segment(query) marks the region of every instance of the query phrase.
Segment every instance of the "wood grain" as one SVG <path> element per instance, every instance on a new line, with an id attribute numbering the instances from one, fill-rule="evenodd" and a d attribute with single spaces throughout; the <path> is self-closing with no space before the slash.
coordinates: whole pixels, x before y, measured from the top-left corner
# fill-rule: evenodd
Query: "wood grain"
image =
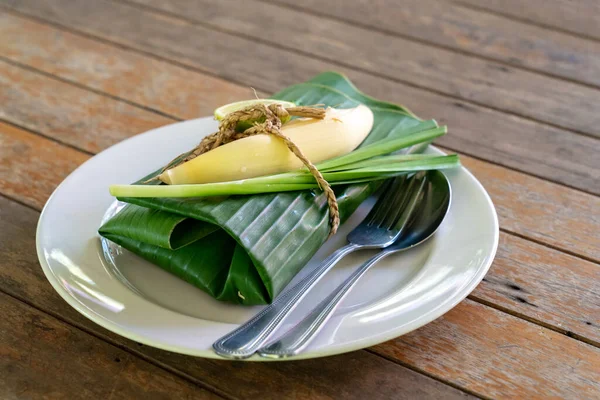
<path id="1" fill-rule="evenodd" d="M 289 52 L 249 40 L 193 25 L 182 20 L 157 15 L 124 5 L 108 2 L 89 2 L 74 0 L 34 1 L 24 0 L 11 4 L 21 11 L 129 46 L 175 60 L 179 63 L 215 73 L 234 81 L 241 82 L 266 91 L 275 91 L 287 85 L 301 81 L 313 75 L 336 66 L 295 53 Z M 595 159 L 600 147 L 600 141 L 469 104 L 355 71 L 345 71 L 357 84 L 371 95 L 397 102 L 410 101 L 411 108 L 424 117 L 435 117 L 452 127 L 452 133 L 440 140 L 440 144 L 504 165 L 593 193 L 600 193 L 600 171 Z"/>
<path id="2" fill-rule="evenodd" d="M 475 10 L 436 0 L 407 0 L 400 3 L 389 0 L 365 0 L 354 2 L 350 6 L 342 0 L 322 2 L 315 0 L 296 2 L 292 0 L 274 0 L 281 3 L 352 22 L 374 29 L 378 29 L 475 55 L 482 56 L 517 66 L 596 86 L 600 86 L 600 61 L 599 44 L 595 41 L 576 38 L 570 35 L 517 21 L 513 19 Z M 540 8 L 553 8 L 545 2 Z M 503 1 L 502 8 L 510 8 Z M 587 12 L 593 12 L 594 8 L 587 8 Z"/>
<path id="3" fill-rule="evenodd" d="M 20 302 L 6 294 L 0 293 L 0 378 L 0 396 L 4 399 L 129 399 L 137 398 L 154 399 L 218 399 L 219 397 L 140 359 Z"/>
<path id="4" fill-rule="evenodd" d="M 537 178 L 482 161 L 461 155 L 461 163 L 472 172 L 489 193 L 498 214 L 501 228 L 520 235 L 584 257 L 600 263 L 600 214 L 596 211 L 600 209 L 600 197 L 574 190 Z"/>
<path id="5" fill-rule="evenodd" d="M 134 134 L 173 121 L 145 110 L 133 109 L 129 106 L 93 93 L 88 93 L 72 86 L 28 71 L 20 71 L 18 67 L 3 65 L 0 61 L 0 71 L 6 67 L 21 83 L 22 92 L 15 91 L 8 82 L 0 91 L 0 97 L 5 99 L 7 119 L 24 127 L 40 129 L 43 134 L 86 150 L 95 151 L 101 146 L 93 145 L 102 137 L 101 147 L 106 147 Z M 593 210 L 600 208 L 600 199 L 591 195 L 574 191 L 549 182 L 487 163 L 463 156 L 462 161 L 481 181 L 490 193 L 499 213 L 501 226 L 514 232 L 584 256 L 591 259 L 600 260 L 600 250 L 597 245 L 600 228 L 600 215 Z M 119 58 L 104 62 L 101 55 L 92 51 L 89 45 L 88 51 L 97 62 L 97 68 L 105 73 L 86 72 L 80 63 L 67 63 L 72 71 L 68 73 L 69 78 L 76 79 L 78 84 L 103 88 L 108 86 L 124 88 L 121 94 L 126 100 L 134 101 L 133 87 L 144 93 L 153 93 L 151 80 L 138 81 L 130 79 L 129 75 L 120 76 L 117 70 L 134 68 L 126 54 L 118 54 Z M 453 123 L 479 124 L 485 129 L 487 114 L 454 106 L 450 108 L 440 105 L 440 121 L 451 125 L 450 138 L 463 130 L 454 128 Z M 168 96 L 153 95 L 145 98 L 145 106 L 161 111 L 175 111 Z M 178 79 L 180 68 L 165 63 L 163 73 L 164 79 L 176 83 L 184 89 L 185 82 Z M 192 104 L 199 104 L 213 95 L 213 91 L 192 91 L 186 92 L 185 99 Z M 110 115 L 97 115 L 99 107 L 86 108 L 75 101 L 79 97 L 87 99 L 88 104 L 100 104 L 104 110 L 112 110 Z M 195 111 L 184 108 L 173 116 L 185 119 L 196 117 Z M 76 41 L 68 41 L 64 43 L 74 55 L 79 52 Z M 52 70 L 53 62 L 38 59 L 36 66 Z M 243 87 L 230 85 L 225 90 L 242 91 Z M 56 31 L 49 31 L 47 35 L 67 37 Z M 65 176 L 74 166 L 77 161 L 69 168 L 64 168 L 61 176 Z M 17 151 L 4 162 L 7 166 L 11 157 L 19 157 Z M 141 60 L 151 63 L 152 59 L 139 56 Z M 188 78 L 194 80 L 194 72 L 189 72 Z M 53 185 L 57 185 L 61 179 L 52 179 Z M 578 161 L 569 156 L 567 161 L 574 163 Z M 99 126 L 97 121 L 103 119 L 103 125 Z M 44 149 L 40 149 L 40 154 L 47 154 Z M 51 97 L 53 102 L 43 101 Z M 37 202 L 43 201 L 41 197 L 37 197 Z M 500 126 L 496 129 L 503 129 L 508 127 Z M 121 67 L 114 68 L 115 63 Z M 462 117 L 461 112 L 468 114 Z"/>
<path id="6" fill-rule="evenodd" d="M 74 82 L 84 83 L 88 87 L 152 108 L 154 104 L 161 103 L 161 112 L 172 115 L 184 115 L 188 118 L 210 115 L 218 106 L 254 96 L 251 88 L 239 86 L 218 78 L 196 72 L 128 51 L 29 20 L 5 13 L 0 15 L 0 34 L 5 40 L 0 41 L 0 54 L 4 57 Z"/>
<path id="7" fill-rule="evenodd" d="M 59 141 L 90 152 L 97 152 L 134 134 L 146 131 L 158 126 L 173 122 L 173 120 L 107 97 L 90 92 L 5 63 L 0 61 L 0 118 L 55 138 Z"/>
<path id="8" fill-rule="evenodd" d="M 577 1 L 563 0 L 530 0 L 526 1 L 516 0 L 458 0 L 457 4 L 474 6 L 479 9 L 486 10 L 528 22 L 528 21 L 557 30 L 568 32 L 600 40 L 600 3 L 595 0 L 581 0 Z"/>
<path id="9" fill-rule="evenodd" d="M 48 283 L 39 265 L 35 250 L 35 229 L 39 213 L 0 197 L 0 254 L 0 290 L 26 301 L 47 312 L 97 335 L 128 351 L 159 364 L 198 383 L 218 388 L 222 392 L 232 397 L 273 399 L 292 398 L 331 399 L 335 398 L 410 399 L 418 398 L 431 399 L 458 399 L 471 397 L 459 391 L 411 370 L 364 351 L 359 351 L 340 356 L 289 363 L 247 363 L 194 358 L 143 346 L 107 331 L 88 320 L 65 303 Z M 20 344 L 13 349 L 14 357 L 21 357 Z M 73 349 L 74 354 L 86 352 L 78 347 Z M 52 344 L 43 343 L 39 345 L 51 348 Z M 178 398 L 175 391 L 172 398 Z"/>
<path id="10" fill-rule="evenodd" d="M 470 298 L 497 307 L 554 329 L 569 336 L 574 336 L 594 345 L 600 347 L 600 279 L 600 266 L 596 264 L 521 239 L 511 235 L 501 234 L 498 250 L 492 266 L 484 280 L 470 296 Z"/>
<path id="11" fill-rule="evenodd" d="M 452 51 L 436 48 L 402 38 L 275 5 L 239 0 L 228 0 L 216 2 L 209 0 L 178 0 L 167 2 L 159 0 L 129 0 L 205 24 L 231 31 L 298 51 L 309 53 L 351 69 L 355 68 L 452 96 L 583 132 L 600 137 L 598 126 L 600 118 L 593 105 L 600 100 L 600 91 L 590 88 L 469 56 Z M 392 7 L 406 12 L 417 5 L 409 1 Z M 288 32 L 284 42 L 278 41 L 278 32 Z M 341 8 L 352 8 L 356 6 L 354 2 L 350 5 Z"/>
<path id="12" fill-rule="evenodd" d="M 410 364 L 428 373 L 447 377 L 450 381 L 491 398 L 555 398 L 592 399 L 600 397 L 600 349 L 573 340 L 567 337 L 482 305 L 466 300 L 441 318 L 416 331 L 375 347 L 375 352 Z"/>
<path id="13" fill-rule="evenodd" d="M 52 192 L 66 176 L 90 157 L 78 151 L 59 144 L 4 123 L 0 122 L 0 192 L 38 209 L 41 209 Z"/>

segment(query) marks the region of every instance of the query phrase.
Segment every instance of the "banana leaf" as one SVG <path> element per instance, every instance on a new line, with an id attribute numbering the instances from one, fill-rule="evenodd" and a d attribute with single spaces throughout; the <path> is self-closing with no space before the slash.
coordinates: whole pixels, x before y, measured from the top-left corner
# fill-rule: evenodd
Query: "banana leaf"
<path id="1" fill-rule="evenodd" d="M 99 234 L 203 290 L 216 299 L 247 305 L 270 303 L 285 287 L 315 253 L 327 238 L 329 231 L 327 202 L 321 191 L 305 191 L 211 198 L 119 198 L 129 204 L 99 229 Z M 354 107 L 361 103 L 371 108 L 374 114 L 374 127 L 361 146 L 387 138 L 399 137 L 432 127 L 430 122 L 423 122 L 404 107 L 376 100 L 363 94 L 343 75 L 327 71 L 306 82 L 291 86 L 274 95 L 276 99 L 292 101 L 299 105 L 321 104 L 341 108 Z M 335 187 L 342 222 L 346 220 L 379 185 L 379 181 Z M 410 151 L 418 151 L 426 147 L 426 143 Z"/>

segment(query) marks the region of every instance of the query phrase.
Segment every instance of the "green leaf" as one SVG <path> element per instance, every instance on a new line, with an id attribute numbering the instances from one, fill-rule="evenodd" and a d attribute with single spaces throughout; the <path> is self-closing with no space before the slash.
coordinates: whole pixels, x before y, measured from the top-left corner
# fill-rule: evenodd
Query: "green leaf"
<path id="1" fill-rule="evenodd" d="M 110 220 L 100 228 L 99 233 L 102 234 L 106 233 L 133 238 L 142 242 L 172 250 L 178 249 L 196 241 L 218 230 L 218 226 L 179 215 L 160 211 L 154 209 L 138 207 L 131 205 L 126 205 L 119 213 L 119 218 L 114 218 Z"/>
<path id="2" fill-rule="evenodd" d="M 119 198 L 131 204 L 127 214 L 119 213 L 100 229 L 100 234 L 198 287 L 217 299 L 244 304 L 262 304 L 271 302 L 310 259 L 327 238 L 329 230 L 327 200 L 320 191 L 303 190 L 295 192 L 267 193 L 244 196 L 197 198 Z M 388 139 L 397 140 L 426 129 L 436 127 L 435 122 L 423 122 L 404 107 L 379 101 L 362 94 L 342 75 L 328 71 L 305 83 L 291 86 L 272 97 L 300 104 L 322 104 L 338 107 L 352 107 L 364 102 L 374 112 L 374 127 L 360 148 Z M 176 250 L 164 248 L 175 244 L 167 232 L 181 216 L 186 221 L 201 221 L 221 228 Z M 371 182 L 335 187 L 342 221 L 346 220 L 367 197 L 379 186 L 380 182 Z M 141 210 L 156 210 L 161 212 L 144 215 Z M 139 213 L 140 217 L 136 219 L 127 216 Z M 152 232 L 144 232 L 151 223 Z M 208 229 L 201 224 L 195 229 Z"/>

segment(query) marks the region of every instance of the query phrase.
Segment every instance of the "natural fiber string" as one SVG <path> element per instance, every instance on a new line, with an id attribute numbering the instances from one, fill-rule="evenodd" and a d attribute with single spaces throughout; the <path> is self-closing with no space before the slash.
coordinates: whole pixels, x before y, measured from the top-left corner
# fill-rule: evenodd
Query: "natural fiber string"
<path id="1" fill-rule="evenodd" d="M 286 121 L 292 116 L 320 119 L 325 118 L 325 109 L 305 106 L 284 108 L 281 104 L 274 104 L 268 105 L 261 104 L 251 106 L 228 114 L 221 120 L 218 131 L 206 137 L 186 157 L 179 156 L 170 162 L 160 173 L 173 168 L 221 145 L 243 138 L 259 134 L 269 134 L 280 138 L 294 155 L 303 162 L 325 194 L 328 202 L 330 217 L 330 236 L 336 233 L 340 223 L 338 203 L 330 184 L 325 180 L 320 172 L 293 142 L 281 132 L 282 120 Z M 262 118 L 266 119 L 261 123 L 256 123 L 251 127 L 242 132 L 237 132 L 236 128 L 240 122 L 261 120 Z"/>

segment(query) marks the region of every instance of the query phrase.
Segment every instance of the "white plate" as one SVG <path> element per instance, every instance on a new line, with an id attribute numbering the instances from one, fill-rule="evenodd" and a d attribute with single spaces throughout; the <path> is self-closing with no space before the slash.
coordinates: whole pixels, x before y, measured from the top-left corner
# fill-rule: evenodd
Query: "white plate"
<path id="1" fill-rule="evenodd" d="M 97 231 L 104 217 L 116 204 L 108 192 L 108 184 L 132 182 L 165 164 L 174 156 L 196 145 L 203 136 L 216 130 L 216 122 L 208 117 L 162 127 L 134 137 L 107 149 L 80 166 L 54 192 L 42 212 L 37 229 L 37 249 L 40 262 L 47 277 L 59 294 L 78 311 L 103 327 L 141 343 L 175 352 L 204 357 L 217 357 L 210 348 L 214 341 L 254 315 L 261 307 L 245 307 L 219 302 L 192 286 L 113 244 L 104 247 L 111 249 L 112 257 L 105 257 Z M 484 277 L 496 252 L 499 234 L 497 217 L 492 202 L 483 187 L 465 168 L 447 172 L 453 194 L 449 213 L 435 236 L 425 244 L 408 252 L 389 257 L 378 264 L 360 281 L 307 351 L 297 358 L 309 358 L 337 354 L 370 346 L 407 333 L 439 317 L 464 299 Z M 375 253 L 364 251 L 348 256 L 316 286 L 306 300 L 294 311 L 286 325 L 291 324 L 335 287 L 356 267 Z M 366 201 L 340 231 L 321 248 L 297 279 L 337 248 L 345 244 L 345 236 L 365 216 L 373 203 Z"/>

